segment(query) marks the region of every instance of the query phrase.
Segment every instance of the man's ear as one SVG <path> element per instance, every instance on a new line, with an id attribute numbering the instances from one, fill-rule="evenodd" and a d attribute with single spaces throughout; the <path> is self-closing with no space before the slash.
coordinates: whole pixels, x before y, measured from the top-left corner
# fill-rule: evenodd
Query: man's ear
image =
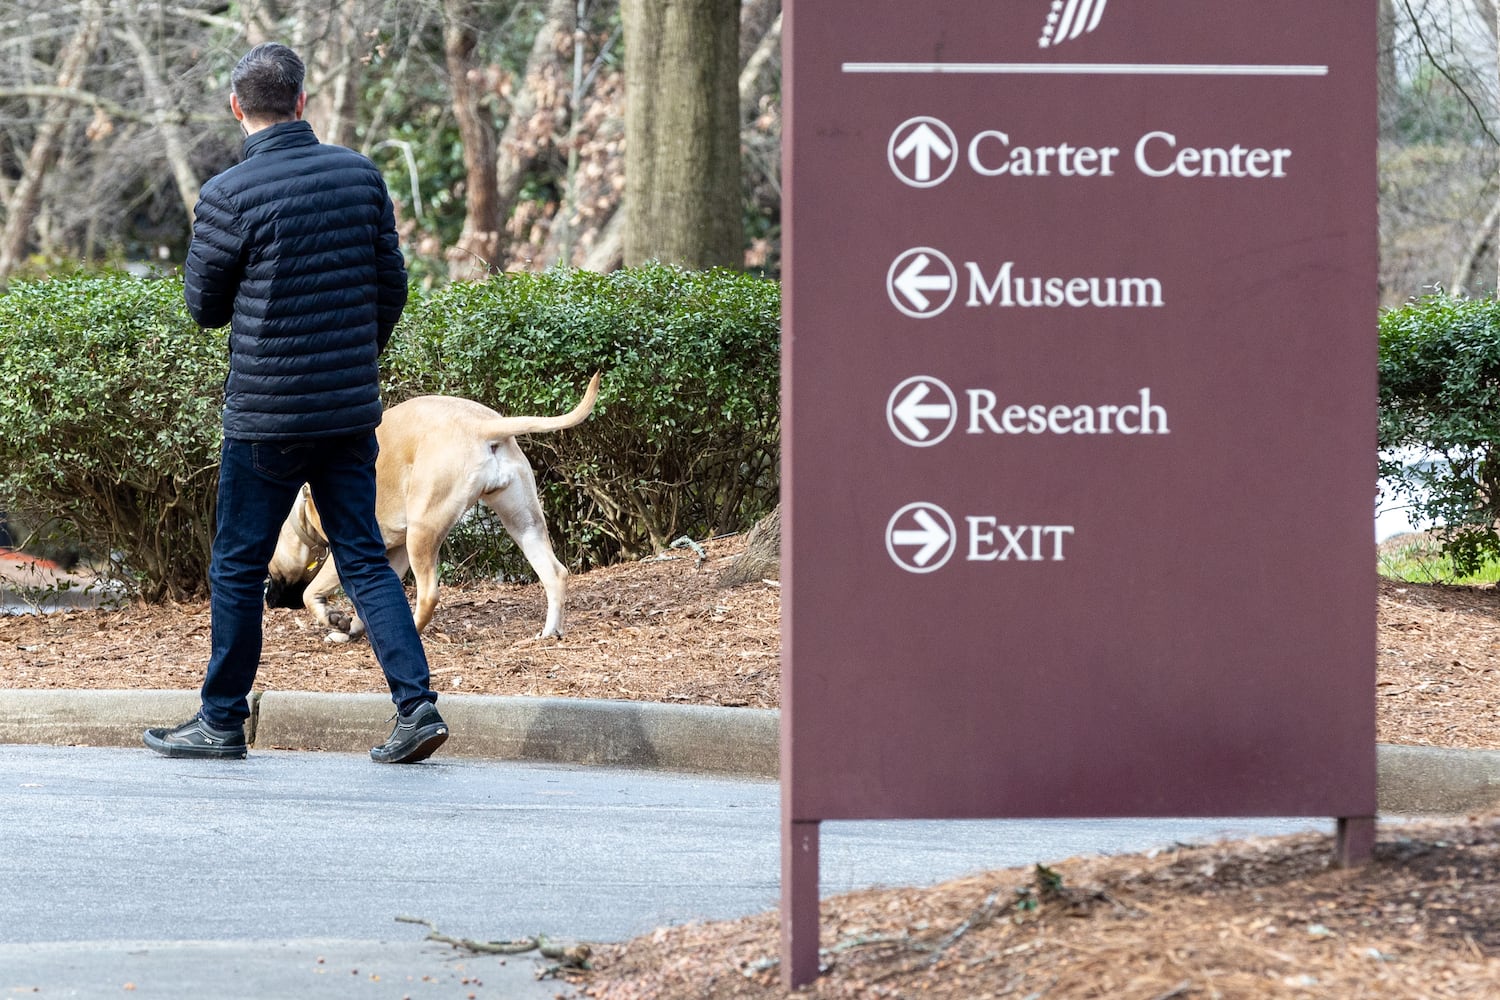
<path id="1" fill-rule="evenodd" d="M 232 113 L 237 121 L 243 122 L 245 118 L 243 110 L 238 100 L 237 95 L 231 93 L 230 100 L 230 106 Z"/>
<path id="2" fill-rule="evenodd" d="M 307 98 L 307 94 L 303 90 L 298 96 L 295 108 L 295 116 L 297 120 L 302 120 L 304 109 Z"/>

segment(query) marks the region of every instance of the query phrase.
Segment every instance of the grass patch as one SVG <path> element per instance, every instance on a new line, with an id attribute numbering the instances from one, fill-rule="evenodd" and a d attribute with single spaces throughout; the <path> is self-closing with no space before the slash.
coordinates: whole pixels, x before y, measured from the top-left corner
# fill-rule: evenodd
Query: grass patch
<path id="1" fill-rule="evenodd" d="M 1437 538 L 1426 532 L 1414 532 L 1395 536 L 1378 545 L 1378 571 L 1382 576 L 1405 582 L 1468 585 L 1488 585 L 1500 582 L 1500 560 L 1491 559 L 1486 561 L 1477 572 L 1465 575 L 1457 572 L 1450 557 L 1443 552 L 1441 543 Z"/>

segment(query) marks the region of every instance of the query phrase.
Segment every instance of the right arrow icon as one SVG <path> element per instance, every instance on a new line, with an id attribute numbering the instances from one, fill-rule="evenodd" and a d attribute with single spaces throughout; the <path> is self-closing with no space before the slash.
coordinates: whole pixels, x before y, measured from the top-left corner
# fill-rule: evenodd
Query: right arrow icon
<path id="1" fill-rule="evenodd" d="M 919 502 L 906 505 L 892 517 L 887 527 L 887 549 L 890 556 L 901 568 L 913 573 L 928 573 L 940 568 L 951 558 L 956 544 L 956 529 L 950 516 L 941 508 L 933 504 Z"/>

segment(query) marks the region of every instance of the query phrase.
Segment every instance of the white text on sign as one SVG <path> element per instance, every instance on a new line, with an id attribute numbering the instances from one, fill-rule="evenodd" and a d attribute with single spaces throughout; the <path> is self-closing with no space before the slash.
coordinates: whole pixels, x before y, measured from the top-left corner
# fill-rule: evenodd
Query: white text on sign
<path id="1" fill-rule="evenodd" d="M 1237 143 L 1225 146 L 1183 144 L 1175 133 L 1157 130 L 1146 133 L 1134 144 L 1132 160 L 1136 169 L 1145 176 L 1159 178 L 1174 176 L 1186 178 L 1279 179 L 1287 177 L 1291 149 L 1248 146 Z M 979 132 L 968 144 L 967 159 L 971 168 L 983 177 L 1116 177 L 1122 149 L 1114 146 L 1079 146 L 1064 142 L 1053 145 L 1013 145 L 1010 135 L 997 129 Z"/>
<path id="2" fill-rule="evenodd" d="M 994 516 L 966 516 L 969 529 L 968 561 L 1065 561 L 1064 539 L 1075 534 L 1074 526 L 1050 525 L 1002 525 Z"/>
<path id="3" fill-rule="evenodd" d="M 1132 144 L 1085 144 L 1063 141 L 1026 142 L 999 128 L 979 130 L 965 144 L 950 127 L 936 117 L 920 116 L 901 123 L 892 133 L 887 150 L 888 163 L 896 177 L 911 187 L 932 188 L 946 181 L 963 162 L 978 176 L 996 178 L 1113 178 L 1134 171 L 1144 177 L 1241 181 L 1282 180 L 1290 175 L 1293 150 L 1285 146 L 1238 141 L 1227 144 L 1204 143 L 1162 128 L 1141 134 Z"/>
<path id="4" fill-rule="evenodd" d="M 1009 404 L 1000 410 L 996 394 L 988 389 L 968 389 L 969 415 L 967 434 L 1085 434 L 1147 435 L 1170 433 L 1166 408 L 1152 401 L 1150 387 L 1139 389 L 1137 402 L 1126 404 L 1073 405 L 1069 404 Z"/>
<path id="5" fill-rule="evenodd" d="M 961 389 L 967 405 L 959 404 L 959 394 L 939 379 L 926 375 L 909 377 L 897 385 L 886 401 L 886 421 L 895 438 L 912 447 L 931 447 L 947 439 L 967 413 L 966 433 L 972 435 L 1166 435 L 1171 433 L 1167 408 L 1154 400 L 1151 387 L 1140 387 L 1134 398 L 1112 403 L 1050 402 L 1002 402 L 995 391 L 985 388 Z"/>
<path id="6" fill-rule="evenodd" d="M 1158 277 L 1119 275 L 1041 275 L 1024 273 L 1009 259 L 992 271 L 977 261 L 962 261 L 968 280 L 967 296 L 962 305 L 968 308 L 1116 309 L 1161 308 L 1165 305 L 1163 282 Z M 891 301 L 903 314 L 920 319 L 932 318 L 946 311 L 954 302 L 962 284 L 958 264 L 933 247 L 915 247 L 898 255 L 887 272 L 887 291 Z"/>
<path id="7" fill-rule="evenodd" d="M 1032 276 L 1016 275 L 1013 261 L 1007 261 L 1001 266 L 992 282 L 986 280 L 980 265 L 974 262 L 965 262 L 970 279 L 967 307 L 988 306 L 1034 308 L 1117 308 L 1162 307 L 1164 303 L 1162 283 L 1155 277 L 1075 276 Z"/>

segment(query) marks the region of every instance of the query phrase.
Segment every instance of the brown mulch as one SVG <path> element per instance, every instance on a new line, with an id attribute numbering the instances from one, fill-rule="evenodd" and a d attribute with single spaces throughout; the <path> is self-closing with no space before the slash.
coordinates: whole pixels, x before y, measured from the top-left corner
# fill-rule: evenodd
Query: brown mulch
<path id="1" fill-rule="evenodd" d="M 1468 587 L 1402 583 L 1381 579 L 1377 621 L 1377 730 L 1381 742 L 1472 749 L 1500 749 L 1500 591 L 1492 587 Z"/>
<path id="2" fill-rule="evenodd" d="M 1436 823 L 1381 823 L 1375 862 L 1352 872 L 1333 868 L 1330 837 L 1306 835 L 1176 848 L 1147 855 L 1042 860 L 1051 867 L 993 872 L 927 889 L 882 889 L 824 900 L 822 938 L 830 968 L 806 997 L 1052 998 L 1398 998 L 1500 996 L 1500 819 L 1468 816 Z M 564 640 L 535 640 L 545 604 L 536 586 L 489 584 L 445 587 L 435 622 L 424 636 L 440 691 L 650 700 L 762 708 L 778 705 L 779 590 L 772 580 L 720 591 L 716 579 L 744 542 L 733 537 L 708 542 L 706 560 L 687 551 L 573 577 Z M 1500 750 L 1500 590 L 1380 581 L 1377 615 L 1377 725 L 1381 742 Z M 196 688 L 208 647 L 208 606 L 197 604 L 0 618 L 0 687 Z M 666 928 L 642 939 L 596 948 L 595 972 L 572 975 L 586 995 L 598 998 L 780 998 L 777 918 L 773 912 L 737 921 Z M 365 643 L 328 644 L 303 613 L 267 612 L 265 659 L 258 682 L 265 689 L 381 692 L 385 688 Z"/>
<path id="3" fill-rule="evenodd" d="M 1327 837 L 1303 835 L 1177 848 L 1147 855 L 1076 858 L 1050 865 L 985 873 L 927 890 L 892 889 L 854 893 L 822 902 L 825 976 L 795 996 L 860 1000 L 867 998 L 1108 998 L 1114 1000 L 1321 998 L 1475 998 L 1500 996 L 1500 836 L 1495 821 L 1403 826 L 1384 830 L 1372 864 L 1353 871 L 1330 868 Z M 676 998 L 769 1000 L 789 995 L 779 986 L 777 917 L 773 912 L 732 922 L 678 927 L 600 950 L 597 980 L 580 979 L 584 995 L 605 1000 Z"/>
<path id="4" fill-rule="evenodd" d="M 779 589 L 774 580 L 721 591 L 715 585 L 719 574 L 744 547 L 741 536 L 706 542 L 704 559 L 690 550 L 672 550 L 661 557 L 571 576 L 562 639 L 535 640 L 545 618 L 545 597 L 537 584 L 481 584 L 441 587 L 437 612 L 423 637 L 431 662 L 434 688 L 441 693 L 605 698 L 767 708 L 779 703 Z M 0 617 L 0 688 L 197 688 L 209 651 L 209 607 L 205 602 L 157 606 L 135 604 L 116 611 L 72 611 L 42 616 Z M 366 642 L 333 643 L 304 611 L 267 610 L 258 689 L 386 693 L 386 685 Z"/>

